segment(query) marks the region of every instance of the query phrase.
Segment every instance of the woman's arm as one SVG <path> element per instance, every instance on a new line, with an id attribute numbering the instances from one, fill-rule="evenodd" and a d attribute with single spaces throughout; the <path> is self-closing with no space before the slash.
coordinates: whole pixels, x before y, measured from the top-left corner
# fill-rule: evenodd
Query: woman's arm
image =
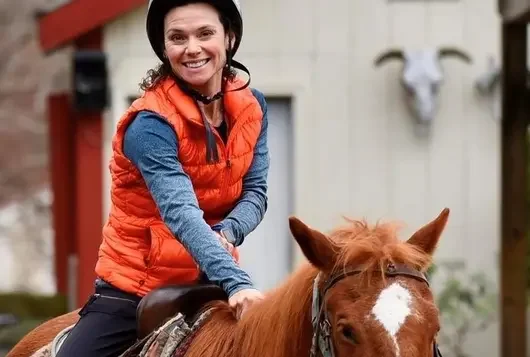
<path id="1" fill-rule="evenodd" d="M 170 230 L 186 248 L 210 281 L 219 285 L 230 296 L 240 290 L 253 287 L 250 277 L 235 262 L 233 258 L 222 246 L 216 234 L 205 221 L 189 177 L 184 171 L 177 155 L 178 145 L 177 138 L 171 126 L 157 115 L 151 112 L 141 111 L 128 128 L 125 134 L 123 152 L 136 166 L 141 173 L 158 207 L 163 220 Z"/>
<path id="2" fill-rule="evenodd" d="M 238 246 L 242 244 L 245 237 L 253 231 L 259 224 L 262 220 L 267 210 L 267 180 L 270 162 L 268 146 L 268 121 L 266 101 L 262 93 L 254 89 L 252 91 L 259 102 L 263 112 L 262 127 L 257 143 L 254 150 L 254 157 L 248 172 L 243 179 L 243 189 L 241 197 L 234 208 L 227 216 L 224 220 L 212 227 L 216 231 L 220 231 L 229 230 L 235 239 L 234 245 Z"/>

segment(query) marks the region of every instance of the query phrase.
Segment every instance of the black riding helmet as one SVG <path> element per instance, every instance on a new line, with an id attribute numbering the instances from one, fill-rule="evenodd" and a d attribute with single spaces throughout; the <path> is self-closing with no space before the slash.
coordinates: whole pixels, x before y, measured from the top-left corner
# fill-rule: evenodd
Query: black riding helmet
<path id="1" fill-rule="evenodd" d="M 147 35 L 152 48 L 159 59 L 163 62 L 168 61 L 164 56 L 164 19 L 168 12 L 175 7 L 193 3 L 204 3 L 212 5 L 228 23 L 228 30 L 234 33 L 235 37 L 232 49 L 227 49 L 227 66 L 237 68 L 243 70 L 249 75 L 249 79 L 245 85 L 235 90 L 245 89 L 250 84 L 250 73 L 246 67 L 232 58 L 237 51 L 241 42 L 243 30 L 243 25 L 239 0 L 149 0 L 148 10 L 146 22 Z M 219 99 L 224 95 L 223 90 L 210 98 L 207 97 L 189 87 L 186 83 L 178 78 L 176 78 L 180 87 L 197 100 L 207 104 L 215 100 Z"/>

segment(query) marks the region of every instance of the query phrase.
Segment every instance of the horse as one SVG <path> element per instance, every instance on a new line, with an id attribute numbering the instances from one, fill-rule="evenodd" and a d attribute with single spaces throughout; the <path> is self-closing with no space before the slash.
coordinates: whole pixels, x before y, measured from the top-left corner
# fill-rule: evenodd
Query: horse
<path id="1" fill-rule="evenodd" d="M 425 274 L 432 262 L 435 251 L 449 216 L 449 209 L 445 208 L 437 217 L 420 228 L 406 240 L 399 240 L 398 235 L 400 225 L 395 222 L 381 222 L 371 225 L 364 220 L 346 219 L 346 223 L 335 228 L 326 234 L 309 226 L 297 217 L 289 217 L 290 231 L 307 261 L 300 266 L 278 286 L 267 292 L 263 300 L 255 304 L 238 320 L 226 300 L 216 295 L 204 298 L 194 310 L 207 307 L 213 312 L 196 332 L 183 355 L 187 357 L 283 357 L 306 356 L 340 357 L 344 356 L 375 357 L 441 357 L 435 340 L 440 328 L 439 313 Z M 74 312 L 50 320 L 33 330 L 8 353 L 7 357 L 29 357 L 40 347 L 51 342 L 60 330 L 75 323 L 78 317 Z"/>

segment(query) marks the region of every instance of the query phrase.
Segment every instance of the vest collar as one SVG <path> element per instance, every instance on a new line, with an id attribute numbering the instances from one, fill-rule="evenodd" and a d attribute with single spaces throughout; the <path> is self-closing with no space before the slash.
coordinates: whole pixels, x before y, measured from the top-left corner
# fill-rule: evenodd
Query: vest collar
<path id="1" fill-rule="evenodd" d="M 189 120 L 199 125 L 204 126 L 203 120 L 198 105 L 193 98 L 182 91 L 173 79 L 167 77 L 161 84 L 157 91 L 162 91 L 162 97 L 170 101 L 182 118 Z M 240 118 L 242 113 L 254 100 L 253 94 L 251 93 L 250 89 L 246 88 L 239 91 L 229 91 L 240 87 L 245 83 L 239 79 L 227 83 L 226 88 L 226 92 L 223 98 L 224 111 L 227 118 L 230 122 L 229 125 L 233 127 Z"/>

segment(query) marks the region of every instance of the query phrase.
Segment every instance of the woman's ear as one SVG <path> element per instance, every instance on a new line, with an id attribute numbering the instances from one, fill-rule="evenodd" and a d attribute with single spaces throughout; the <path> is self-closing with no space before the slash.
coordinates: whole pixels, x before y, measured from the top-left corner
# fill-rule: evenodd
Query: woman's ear
<path id="1" fill-rule="evenodd" d="M 231 51 L 233 49 L 235 41 L 235 34 L 232 32 L 231 32 L 226 36 L 225 37 L 225 46 L 227 50 L 227 51 Z"/>

